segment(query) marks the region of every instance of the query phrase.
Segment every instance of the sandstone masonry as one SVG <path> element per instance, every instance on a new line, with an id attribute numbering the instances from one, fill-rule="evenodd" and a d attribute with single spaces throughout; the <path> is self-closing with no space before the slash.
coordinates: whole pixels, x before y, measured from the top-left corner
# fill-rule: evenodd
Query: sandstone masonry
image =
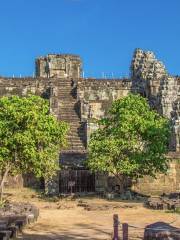
<path id="1" fill-rule="evenodd" d="M 155 181 L 149 178 L 142 179 L 134 186 L 135 190 L 142 192 L 159 192 L 157 193 L 176 191 L 180 191 L 180 178 L 179 171 L 180 163 L 178 163 L 180 156 L 180 77 L 170 76 L 162 62 L 158 61 L 153 53 L 149 51 L 144 51 L 140 49 L 136 49 L 134 53 L 131 65 L 131 74 L 130 78 L 116 79 L 102 79 L 82 78 L 82 62 L 79 56 L 67 54 L 49 54 L 44 57 L 40 57 L 36 59 L 36 78 L 0 78 L 0 96 L 18 95 L 23 96 L 32 93 L 43 97 L 49 99 L 50 107 L 50 111 L 60 120 L 67 121 L 70 125 L 70 131 L 68 137 L 69 147 L 60 153 L 60 163 L 64 165 L 64 169 L 83 169 L 83 163 L 87 155 L 87 146 L 90 135 L 97 127 L 96 120 L 106 116 L 109 108 L 114 100 L 124 97 L 130 92 L 138 92 L 149 100 L 150 105 L 162 114 L 169 118 L 172 123 L 172 135 L 170 143 L 170 152 L 169 157 L 176 160 L 172 161 L 169 172 L 167 176 L 161 175 Z M 109 188 L 106 177 L 100 174 L 96 176 L 95 186 L 95 190 L 99 191 L 100 189 Z M 47 185 L 51 193 L 59 193 L 59 178 L 58 176 Z M 170 180 L 172 184 L 168 184 Z"/>

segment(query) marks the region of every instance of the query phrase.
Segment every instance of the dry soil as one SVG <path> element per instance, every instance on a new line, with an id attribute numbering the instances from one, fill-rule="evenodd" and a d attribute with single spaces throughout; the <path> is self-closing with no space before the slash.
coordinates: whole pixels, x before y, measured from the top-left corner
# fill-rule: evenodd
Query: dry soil
<path id="1" fill-rule="evenodd" d="M 74 200 L 70 199 L 60 199 L 56 198 L 46 199 L 40 197 L 37 193 L 32 190 L 27 189 L 9 189 L 7 192 L 8 199 L 12 201 L 25 202 L 29 202 L 34 204 L 40 208 L 40 215 L 37 222 L 25 228 L 23 234 L 19 239 L 30 240 L 84 240 L 98 240 L 102 239 L 107 240 L 111 239 L 113 227 L 113 214 L 118 214 L 121 223 L 127 223 L 138 228 L 129 227 L 129 240 L 142 239 L 145 226 L 159 221 L 169 223 L 174 226 L 180 227 L 180 215 L 173 213 L 168 213 L 164 211 L 146 209 L 141 202 L 109 201 L 95 197 L 83 198 Z M 79 200 L 82 201 L 89 206 L 89 211 L 84 209 L 84 207 L 78 206 Z M 119 228 L 121 233 L 121 224 Z"/>

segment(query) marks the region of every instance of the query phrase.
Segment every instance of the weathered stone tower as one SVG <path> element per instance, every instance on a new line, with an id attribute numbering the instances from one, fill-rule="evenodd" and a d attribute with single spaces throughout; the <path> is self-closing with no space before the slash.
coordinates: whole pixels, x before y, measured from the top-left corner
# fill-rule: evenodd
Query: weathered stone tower
<path id="1" fill-rule="evenodd" d="M 39 77 L 48 77 L 65 78 L 69 77 L 74 78 L 79 78 L 81 75 L 82 69 L 81 71 L 82 66 L 82 62 L 79 56 L 78 55 L 64 54 L 48 54 L 48 55 L 44 57 L 40 57 L 36 59 L 36 76 Z"/>
<path id="2" fill-rule="evenodd" d="M 143 96 L 147 97 L 152 107 L 156 109 L 157 111 L 171 120 L 173 126 L 173 130 L 171 142 L 170 146 L 171 150 L 180 151 L 180 145 L 179 141 L 180 137 L 180 123 L 179 125 L 180 117 L 180 81 L 179 77 L 170 76 L 164 66 L 163 63 L 157 60 L 153 52 L 148 51 L 146 52 L 140 49 L 136 49 L 134 53 L 133 58 L 131 65 L 131 74 L 133 86 L 135 87 L 136 91 L 143 95 Z"/>

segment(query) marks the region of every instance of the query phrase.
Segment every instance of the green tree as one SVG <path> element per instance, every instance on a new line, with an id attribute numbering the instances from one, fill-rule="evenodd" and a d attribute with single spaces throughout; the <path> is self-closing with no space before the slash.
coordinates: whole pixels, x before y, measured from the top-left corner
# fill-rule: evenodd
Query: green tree
<path id="1" fill-rule="evenodd" d="M 88 167 L 94 171 L 105 172 L 111 173 L 120 181 L 126 177 L 134 178 L 135 179 L 146 175 L 155 176 L 157 173 L 166 172 L 168 165 L 168 161 L 166 158 L 166 154 L 168 150 L 168 145 L 170 133 L 170 128 L 169 121 L 165 118 L 161 116 L 155 111 L 151 109 L 146 99 L 138 95 L 129 94 L 127 97 L 114 101 L 107 117 L 98 122 L 99 128 L 91 136 L 89 144 L 89 156 L 87 161 Z"/>
<path id="2" fill-rule="evenodd" d="M 31 95 L 26 97 L 20 97 L 16 96 L 8 97 L 2 97 L 0 100 L 0 170 L 1 174 L 0 191 L 1 200 L 2 201 L 4 185 L 8 174 L 17 174 L 30 172 L 34 173 L 36 177 L 45 177 L 47 178 L 52 176 L 58 168 L 58 158 L 60 150 L 67 145 L 66 137 L 68 129 L 68 125 L 64 122 L 59 122 L 53 115 L 49 114 L 49 105 L 48 101 L 40 97 Z"/>

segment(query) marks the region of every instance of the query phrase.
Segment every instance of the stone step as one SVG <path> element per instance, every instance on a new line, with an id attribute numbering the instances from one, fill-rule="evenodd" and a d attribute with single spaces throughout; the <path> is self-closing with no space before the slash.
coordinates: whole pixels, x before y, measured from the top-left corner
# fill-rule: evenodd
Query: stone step
<path id="1" fill-rule="evenodd" d="M 72 130 L 70 125 L 70 130 L 68 135 L 71 136 L 69 135 L 76 136 L 81 136 L 85 135 L 85 130 L 83 129 L 79 129 L 78 127 L 73 129 Z"/>
<path id="2" fill-rule="evenodd" d="M 76 113 L 76 110 L 77 106 L 75 105 L 60 105 L 59 107 L 59 111 L 62 112 L 67 112 L 68 111 Z"/>
<path id="3" fill-rule="evenodd" d="M 58 92 L 59 90 L 70 89 L 75 90 L 75 88 L 73 88 L 70 84 L 66 83 L 67 84 L 63 83 L 62 84 L 58 86 Z"/>
<path id="4" fill-rule="evenodd" d="M 62 82 L 58 82 L 60 83 L 57 85 L 59 88 L 63 85 L 66 85 L 71 86 L 72 89 L 73 87 L 71 82 L 60 81 Z"/>
<path id="5" fill-rule="evenodd" d="M 73 113 L 67 112 L 62 112 L 64 113 L 60 112 L 59 114 L 60 118 L 61 116 L 64 117 L 77 117 L 75 118 L 79 119 L 80 122 L 80 119 L 78 115 Z"/>
<path id="6" fill-rule="evenodd" d="M 85 142 L 85 140 L 79 139 L 81 138 L 75 139 L 69 138 L 71 139 L 67 139 L 69 143 L 70 143 L 74 145 L 83 145 Z"/>
<path id="7" fill-rule="evenodd" d="M 79 140 L 83 141 L 86 140 L 85 134 L 81 136 L 77 135 L 76 135 L 70 134 L 72 135 L 68 135 L 67 137 L 70 141 L 71 139 L 79 141 Z"/>
<path id="8" fill-rule="evenodd" d="M 58 88 L 58 93 L 62 91 L 62 92 L 65 91 L 65 92 L 68 91 L 74 92 L 77 90 L 75 89 L 70 86 L 66 85 L 62 85 L 62 86 Z"/>
<path id="9" fill-rule="evenodd" d="M 72 124 L 74 124 L 74 126 L 79 126 L 75 124 L 77 124 L 77 122 L 81 119 L 77 118 L 70 118 L 66 117 L 58 116 L 58 120 L 67 122 L 67 123 L 71 125 Z"/>
<path id="10" fill-rule="evenodd" d="M 85 151 L 79 150 L 81 151 L 77 151 L 71 150 L 73 151 L 69 150 L 63 150 L 62 149 L 61 154 L 72 153 L 82 154 L 87 153 L 86 149 Z"/>
<path id="11" fill-rule="evenodd" d="M 75 119 L 75 121 L 72 121 L 72 119 L 67 119 L 69 118 L 62 117 L 58 115 L 57 118 L 59 121 L 63 121 L 68 123 L 68 125 L 69 123 L 71 127 L 72 126 L 76 127 L 80 126 L 81 122 L 80 123 L 80 119 Z"/>
<path id="12" fill-rule="evenodd" d="M 80 144 L 84 144 L 86 141 L 85 137 L 84 139 L 80 138 L 77 138 L 67 137 L 67 141 L 75 145 Z"/>
<path id="13" fill-rule="evenodd" d="M 62 90 L 67 90 L 65 89 L 74 91 L 76 90 L 69 85 L 67 84 L 62 84 L 62 85 L 58 87 L 58 92 Z"/>
<path id="14" fill-rule="evenodd" d="M 82 130 L 83 130 L 80 125 L 78 125 L 77 126 L 76 121 L 74 121 L 66 119 L 63 120 L 58 118 L 59 121 L 62 121 L 67 123 L 73 132 L 76 128 L 77 131 L 77 129 L 81 131 Z M 73 128 L 70 127 L 74 126 L 73 127 Z"/>
<path id="15" fill-rule="evenodd" d="M 74 121 L 79 121 L 80 120 L 78 116 L 66 115 L 60 115 L 59 117 L 62 121 L 62 119 L 70 122 L 70 123 Z"/>
<path id="16" fill-rule="evenodd" d="M 73 100 L 72 101 L 76 99 L 76 96 L 74 96 L 70 93 L 65 93 L 67 94 L 64 93 L 62 94 L 58 94 L 57 97 L 59 99 L 64 99 L 65 101 L 69 101 L 69 102 L 71 101 L 67 99 L 69 99 Z"/>
<path id="17" fill-rule="evenodd" d="M 85 128 L 81 125 L 70 124 L 71 131 L 85 132 L 83 131 L 85 131 Z"/>
<path id="18" fill-rule="evenodd" d="M 70 107 L 70 106 L 65 107 L 64 105 L 64 109 L 63 107 L 62 109 L 60 105 L 59 109 L 59 113 L 69 113 L 76 114 L 77 116 L 78 112 L 76 112 L 76 110 L 74 106 Z"/>
<path id="19" fill-rule="evenodd" d="M 66 111 L 68 112 L 61 112 L 60 111 L 59 116 L 66 117 L 66 116 L 69 117 L 75 117 L 79 119 L 80 119 L 78 115 L 74 112 Z"/>
<path id="20" fill-rule="evenodd" d="M 61 113 L 66 113 L 69 112 L 67 113 L 72 113 L 77 115 L 79 113 L 77 112 L 76 111 L 76 110 L 74 106 L 72 106 L 72 107 L 68 105 L 69 106 L 59 106 L 59 110 L 58 108 L 60 114 Z"/>
<path id="21" fill-rule="evenodd" d="M 82 144 L 77 145 L 69 144 L 67 147 L 67 149 L 85 149 L 85 146 Z"/>
<path id="22" fill-rule="evenodd" d="M 78 137 L 77 138 L 67 137 L 67 140 L 73 144 L 81 144 L 85 142 L 85 139 L 82 139 Z"/>
<path id="23" fill-rule="evenodd" d="M 71 102 L 75 100 L 77 98 L 70 96 L 65 97 L 63 96 L 59 96 L 58 99 L 59 100 L 62 102 L 60 103 L 65 102 Z M 65 105 L 65 104 L 64 103 L 64 105 Z"/>
<path id="24" fill-rule="evenodd" d="M 80 123 L 82 122 L 79 122 L 75 124 L 73 122 L 70 127 L 71 127 L 72 130 L 74 130 L 78 128 L 80 130 L 84 130 L 84 126 Z"/>
<path id="25" fill-rule="evenodd" d="M 64 107 L 69 107 L 73 109 L 75 109 L 73 108 L 78 106 L 78 105 L 76 100 L 74 98 L 72 101 L 67 99 L 65 100 L 62 102 L 61 101 L 59 106 L 66 108 Z M 61 100 L 63 100 L 62 98 Z"/>
<path id="26" fill-rule="evenodd" d="M 79 132 L 84 131 L 85 131 L 84 127 L 79 124 L 80 125 L 76 124 L 72 123 L 71 125 L 70 123 L 70 127 L 71 131 L 81 131 Z"/>
<path id="27" fill-rule="evenodd" d="M 73 138 L 67 137 L 68 142 L 72 143 L 73 144 L 81 144 L 85 142 L 85 140 L 80 138 Z"/>
<path id="28" fill-rule="evenodd" d="M 85 148 L 85 143 L 78 143 L 76 144 L 68 142 L 67 148 L 69 149 L 72 148 Z"/>
<path id="29" fill-rule="evenodd" d="M 67 90 L 62 90 L 57 93 L 57 96 L 62 95 L 71 95 L 72 97 L 73 91 L 70 89 L 65 89 Z"/>
<path id="30" fill-rule="evenodd" d="M 56 95 L 59 97 L 67 96 L 71 96 L 72 98 L 72 92 L 70 91 L 62 91 L 64 92 L 60 92 Z"/>
<path id="31" fill-rule="evenodd" d="M 69 108 L 70 109 L 75 109 L 77 106 L 76 102 L 74 103 L 72 103 L 72 102 L 68 100 L 67 102 L 63 101 L 65 102 L 60 102 L 60 103 L 59 107 L 63 109 L 64 108 L 65 109 Z"/>
<path id="32" fill-rule="evenodd" d="M 61 113 L 66 112 L 76 113 L 77 115 L 76 108 L 77 108 L 76 105 L 71 105 L 73 106 L 69 105 L 60 105 L 59 108 L 59 112 L 63 112 Z"/>
<path id="33" fill-rule="evenodd" d="M 76 123 L 79 119 L 73 118 L 69 119 L 68 117 L 62 117 L 58 118 L 60 121 L 63 121 L 67 123 L 71 126 L 73 123 L 74 125 L 75 126 L 78 128 L 78 125 L 75 125 Z"/>
<path id="34" fill-rule="evenodd" d="M 76 128 L 72 128 L 72 126 L 70 126 L 70 129 L 73 134 L 76 134 L 74 133 L 78 134 L 82 134 L 86 131 L 85 130 L 83 127 L 82 129 L 80 125 L 79 127 L 77 126 Z"/>
<path id="35" fill-rule="evenodd" d="M 78 141 L 70 140 L 67 139 L 69 144 L 72 145 L 77 146 L 81 146 L 82 144 L 82 147 L 85 143 L 86 142 L 79 139 Z"/>
<path id="36" fill-rule="evenodd" d="M 69 88 L 64 87 L 64 89 L 59 90 L 57 93 L 57 95 L 64 94 L 75 94 L 76 92 Z"/>
<path id="37" fill-rule="evenodd" d="M 57 95 L 62 94 L 71 94 L 76 93 L 70 88 L 63 87 L 65 88 L 60 90 L 59 88 L 59 92 L 58 90 Z"/>
<path id="38" fill-rule="evenodd" d="M 74 123 L 70 124 L 70 126 L 71 131 L 74 131 L 72 132 L 76 131 L 81 132 L 85 131 L 85 129 L 82 125 Z"/>
<path id="39" fill-rule="evenodd" d="M 60 105 L 59 108 L 59 112 L 63 112 L 61 113 L 66 112 L 76 113 L 77 114 L 76 110 L 76 106 L 75 105 L 69 106 L 71 105 Z"/>
<path id="40" fill-rule="evenodd" d="M 81 131 L 79 132 L 78 130 L 76 131 L 69 129 L 71 130 L 68 135 L 68 136 L 77 137 L 75 136 L 80 137 L 82 137 L 86 135 L 85 132 L 86 131 Z"/>
<path id="41" fill-rule="evenodd" d="M 68 140 L 73 141 L 85 141 L 86 140 L 85 136 L 76 136 L 68 135 L 67 138 Z"/>
<path id="42" fill-rule="evenodd" d="M 70 145 L 72 146 L 67 147 L 67 149 L 78 149 L 81 150 L 79 149 L 84 150 L 86 149 L 85 146 L 81 145 L 81 146 Z"/>
<path id="43" fill-rule="evenodd" d="M 78 131 L 72 130 L 70 128 L 70 131 L 68 135 L 69 137 L 72 136 L 70 137 L 75 137 L 84 138 L 82 137 L 86 136 L 85 131 L 78 132 L 80 131 L 76 130 Z"/>
<path id="44" fill-rule="evenodd" d="M 73 97 L 71 93 L 65 93 L 67 94 L 63 93 L 63 94 L 59 94 L 57 95 L 58 99 L 72 99 L 73 100 L 77 98 L 74 96 Z"/>
<path id="45" fill-rule="evenodd" d="M 78 136 L 81 137 L 86 135 L 85 132 L 84 128 L 83 130 L 75 129 L 71 129 L 70 127 L 70 131 L 68 135 L 70 136 L 70 135 L 74 136 Z"/>
<path id="46" fill-rule="evenodd" d="M 65 95 L 69 94 L 70 95 L 75 94 L 75 92 L 70 89 L 65 89 L 57 92 L 57 96 L 64 94 Z"/>
<path id="47" fill-rule="evenodd" d="M 58 79 L 57 86 L 60 86 L 62 84 L 70 84 L 72 87 L 72 81 L 67 79 Z"/>
<path id="48" fill-rule="evenodd" d="M 71 127 L 70 125 L 70 130 L 71 130 L 70 133 L 72 133 L 74 136 L 74 134 L 79 135 L 79 134 L 82 135 L 86 132 L 84 131 L 86 130 L 77 128 L 75 129 L 71 129 Z"/>
<path id="49" fill-rule="evenodd" d="M 66 113 L 73 114 L 77 115 L 78 113 L 78 111 L 77 113 L 75 109 L 70 109 L 69 107 L 65 108 L 66 107 L 62 108 L 60 106 L 59 111 L 59 113 L 63 113 L 61 114 Z"/>
<path id="50" fill-rule="evenodd" d="M 81 143 L 78 144 L 68 143 L 67 147 L 68 149 L 73 148 L 85 148 L 85 145 L 83 143 L 79 144 Z"/>
<path id="51" fill-rule="evenodd" d="M 79 137 L 74 137 L 74 138 L 70 136 L 67 136 L 68 141 L 71 142 L 75 143 L 78 142 L 78 143 L 81 142 L 81 143 L 84 142 L 84 139 L 83 139 Z"/>
<path id="52" fill-rule="evenodd" d="M 61 113 L 57 114 L 60 116 L 58 117 L 63 117 L 74 118 L 79 119 L 80 122 L 80 119 L 78 115 L 76 114 L 70 113 L 66 112 L 68 113 Z"/>
<path id="53" fill-rule="evenodd" d="M 58 95 L 57 98 L 62 100 L 71 102 L 72 101 L 76 99 L 76 97 L 75 97 L 70 94 L 60 94 L 62 95 Z"/>
<path id="54" fill-rule="evenodd" d="M 60 86 L 62 84 L 70 84 L 73 88 L 73 84 L 74 86 L 75 88 L 75 85 L 72 83 L 75 83 L 73 81 L 65 79 L 59 79 L 59 81 L 56 81 L 56 86 Z"/>
<path id="55" fill-rule="evenodd" d="M 70 114 L 78 116 L 78 113 L 74 110 L 76 109 L 71 109 L 67 108 L 66 111 L 64 108 L 64 110 L 60 108 L 59 110 L 59 114 Z"/>
<path id="56" fill-rule="evenodd" d="M 86 151 L 86 148 L 69 148 L 71 149 L 67 149 L 67 151 L 72 152 L 81 152 L 79 151 L 84 152 Z"/>
<path id="57" fill-rule="evenodd" d="M 85 142 L 83 143 L 81 142 L 77 143 L 67 142 L 67 147 L 69 148 L 74 147 L 72 148 L 76 147 L 78 148 L 81 147 L 85 147 Z"/>
<path id="58" fill-rule="evenodd" d="M 63 102 L 62 101 L 60 106 L 63 106 L 61 107 L 65 106 L 64 107 L 69 106 L 75 106 L 77 104 L 77 100 L 73 99 L 72 101 L 68 101 L 68 100 Z"/>

